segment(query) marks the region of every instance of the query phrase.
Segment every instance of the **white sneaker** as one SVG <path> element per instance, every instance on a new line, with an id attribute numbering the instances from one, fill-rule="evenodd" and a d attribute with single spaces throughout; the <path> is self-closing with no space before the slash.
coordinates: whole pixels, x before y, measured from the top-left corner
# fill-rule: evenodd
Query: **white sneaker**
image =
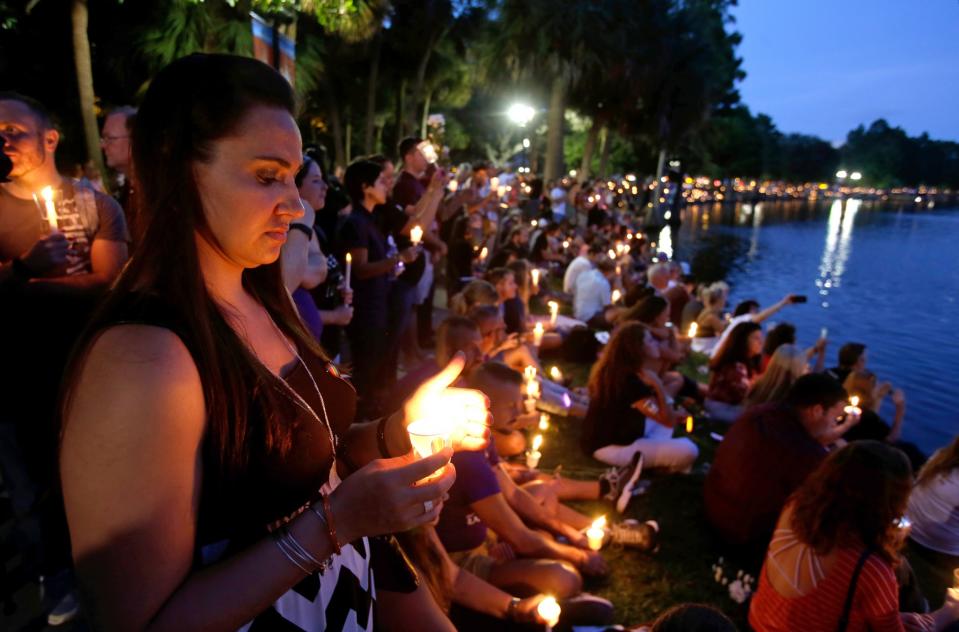
<path id="1" fill-rule="evenodd" d="M 48 615 L 47 620 L 48 625 L 53 626 L 58 626 L 69 622 L 76 618 L 79 612 L 79 603 L 76 594 L 74 590 L 70 590 L 53 609 Z"/>

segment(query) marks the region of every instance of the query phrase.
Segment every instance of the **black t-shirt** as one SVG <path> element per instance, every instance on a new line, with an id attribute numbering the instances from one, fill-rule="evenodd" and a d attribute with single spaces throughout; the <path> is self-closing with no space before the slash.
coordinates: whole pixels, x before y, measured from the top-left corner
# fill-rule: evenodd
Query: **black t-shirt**
<path id="1" fill-rule="evenodd" d="M 403 235 L 399 233 L 409 218 L 406 212 L 406 208 L 417 204 L 427 190 L 422 182 L 404 170 L 400 175 L 395 185 L 388 205 L 394 207 L 389 213 L 391 228 L 389 232 L 393 234 L 397 247 L 401 250 L 410 247 L 412 243 L 408 235 Z M 406 264 L 404 272 L 398 278 L 409 285 L 416 285 L 424 273 L 426 264 L 426 253 L 421 253 L 413 263 Z M 424 231 L 428 230 L 429 226 L 421 226 Z M 400 223 L 400 217 L 402 213 L 402 223 Z"/>
<path id="2" fill-rule="evenodd" d="M 628 445 L 645 435 L 646 419 L 644 414 L 632 406 L 635 402 L 649 398 L 655 398 L 654 391 L 635 374 L 629 374 L 624 386 L 606 406 L 601 406 L 596 398 L 592 398 L 584 422 L 580 445 L 586 454 L 591 455 L 598 449 L 610 445 Z"/>
<path id="3" fill-rule="evenodd" d="M 507 334 L 518 333 L 524 333 L 526 326 L 526 316 L 524 304 L 518 296 L 503 302 L 503 314 Z"/>
<path id="4" fill-rule="evenodd" d="M 540 263 L 544 261 L 543 253 L 548 250 L 549 244 L 548 237 L 545 232 L 541 232 L 537 237 L 531 250 L 531 261 L 535 263 Z"/>
<path id="5" fill-rule="evenodd" d="M 361 206 L 354 209 L 340 228 L 338 242 L 342 253 L 341 260 L 345 263 L 345 254 L 352 249 L 367 249 L 367 262 L 372 263 L 385 260 L 387 252 L 387 244 L 384 236 L 373 220 L 372 214 Z M 353 291 L 354 321 L 363 321 L 385 315 L 387 307 L 387 299 L 392 276 L 389 272 L 364 279 L 359 278 L 353 273 L 350 280 Z"/>

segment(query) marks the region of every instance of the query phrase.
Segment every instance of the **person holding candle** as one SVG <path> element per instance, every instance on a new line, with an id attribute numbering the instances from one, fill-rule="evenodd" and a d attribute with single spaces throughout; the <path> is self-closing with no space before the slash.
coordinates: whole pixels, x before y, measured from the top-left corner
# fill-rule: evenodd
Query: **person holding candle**
<path id="1" fill-rule="evenodd" d="M 842 413 L 848 403 L 846 391 L 834 379 L 822 374 L 807 374 L 796 380 L 784 401 L 750 408 L 731 427 L 718 447 L 704 485 L 706 515 L 717 536 L 728 545 L 742 552 L 747 559 L 760 559 L 771 536 L 776 519 L 787 498 L 826 457 L 829 448 L 838 441 L 847 430 L 859 421 L 858 416 Z"/>
<path id="2" fill-rule="evenodd" d="M 951 601 L 932 614 L 903 613 L 898 577 L 907 566 L 900 553 L 906 536 L 896 525 L 906 508 L 912 484 L 912 471 L 904 454 L 875 440 L 850 444 L 832 453 L 790 497 L 777 522 L 749 610 L 749 625 L 758 632 L 794 630 L 844 630 L 848 632 L 924 630 L 944 630 L 959 620 L 959 602 Z"/>
<path id="3" fill-rule="evenodd" d="M 352 379 L 360 397 L 360 405 L 357 411 L 359 418 L 374 418 L 381 413 L 379 399 L 383 394 L 385 372 L 384 353 L 387 338 L 390 289 L 398 262 L 409 263 L 415 260 L 417 253 L 412 247 L 397 252 L 389 248 L 386 237 L 378 227 L 373 216 L 375 205 L 386 203 L 388 182 L 384 167 L 376 162 L 361 159 L 351 164 L 344 175 L 344 183 L 352 200 L 353 210 L 339 230 L 338 242 L 343 251 L 351 255 L 352 260 L 353 318 L 347 329 L 351 347 L 353 364 Z"/>
<path id="4" fill-rule="evenodd" d="M 0 437 L 0 457 L 17 513 L 38 499 L 34 514 L 39 516 L 43 533 L 41 574 L 49 578 L 59 578 L 69 564 L 67 537 L 54 476 L 57 437 L 55 404 L 65 363 L 95 304 L 112 283 L 127 260 L 129 237 L 122 209 L 111 197 L 59 174 L 55 162 L 60 136 L 46 108 L 34 99 L 14 93 L 0 92 L 0 133 L 4 141 L 3 151 L 12 166 L 7 181 L 0 184 L 0 345 L 4 359 L 0 364 Z M 76 614 L 76 601 L 70 591 L 50 614 L 49 621 L 61 624 Z M 49 192 L 49 204 L 41 197 L 43 190 Z"/>
<path id="5" fill-rule="evenodd" d="M 302 155 L 291 86 L 274 69 L 246 57 L 196 54 L 172 62 L 151 81 L 134 129 L 134 160 L 140 174 L 145 224 L 143 242 L 95 317 L 66 375 L 60 468 L 75 563 L 91 626 L 96 629 L 227 629 L 290 626 L 373 630 L 375 591 L 396 590 L 423 595 L 394 549 L 373 537 L 432 522 L 453 479 L 449 448 L 422 460 L 412 458 L 406 425 L 431 407 L 451 411 L 456 447 L 484 449 L 486 405 L 479 393 L 448 388 L 463 366 L 460 359 L 420 390 L 402 411 L 374 424 L 353 424 L 356 395 L 305 331 L 282 284 L 277 261 L 291 223 L 304 215 L 294 180 Z M 436 479 L 413 485 L 438 471 Z"/>

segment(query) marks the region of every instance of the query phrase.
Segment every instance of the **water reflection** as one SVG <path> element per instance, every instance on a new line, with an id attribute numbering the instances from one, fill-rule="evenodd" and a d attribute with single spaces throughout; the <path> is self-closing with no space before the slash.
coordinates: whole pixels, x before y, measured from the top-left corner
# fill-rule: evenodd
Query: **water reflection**
<path id="1" fill-rule="evenodd" d="M 763 207 L 763 203 L 757 203 L 753 209 L 751 206 L 752 220 L 752 228 L 749 251 L 747 253 L 748 259 L 753 260 L 758 255 L 759 249 L 758 250 L 760 228 L 762 223 Z"/>
<path id="2" fill-rule="evenodd" d="M 819 277 L 816 281 L 822 301 L 822 307 L 829 308 L 828 297 L 832 289 L 840 287 L 842 278 L 848 258 L 851 253 L 851 237 L 856 215 L 862 202 L 857 199 L 835 200 L 831 206 L 827 223 L 825 243 L 819 269 Z"/>

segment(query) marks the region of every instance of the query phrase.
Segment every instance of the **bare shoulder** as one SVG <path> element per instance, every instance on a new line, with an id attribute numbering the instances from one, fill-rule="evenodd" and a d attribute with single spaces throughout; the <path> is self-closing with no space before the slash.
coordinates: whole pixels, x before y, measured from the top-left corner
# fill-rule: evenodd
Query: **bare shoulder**
<path id="1" fill-rule="evenodd" d="M 165 437 L 179 442 L 188 437 L 198 442 L 205 422 L 205 410 L 202 383 L 195 362 L 183 341 L 173 331 L 160 327 L 136 324 L 109 327 L 93 341 L 74 382 L 69 408 L 65 412 L 64 448 L 68 447 L 69 440 L 75 425 L 93 437 L 111 437 L 110 441 L 161 441 Z"/>

